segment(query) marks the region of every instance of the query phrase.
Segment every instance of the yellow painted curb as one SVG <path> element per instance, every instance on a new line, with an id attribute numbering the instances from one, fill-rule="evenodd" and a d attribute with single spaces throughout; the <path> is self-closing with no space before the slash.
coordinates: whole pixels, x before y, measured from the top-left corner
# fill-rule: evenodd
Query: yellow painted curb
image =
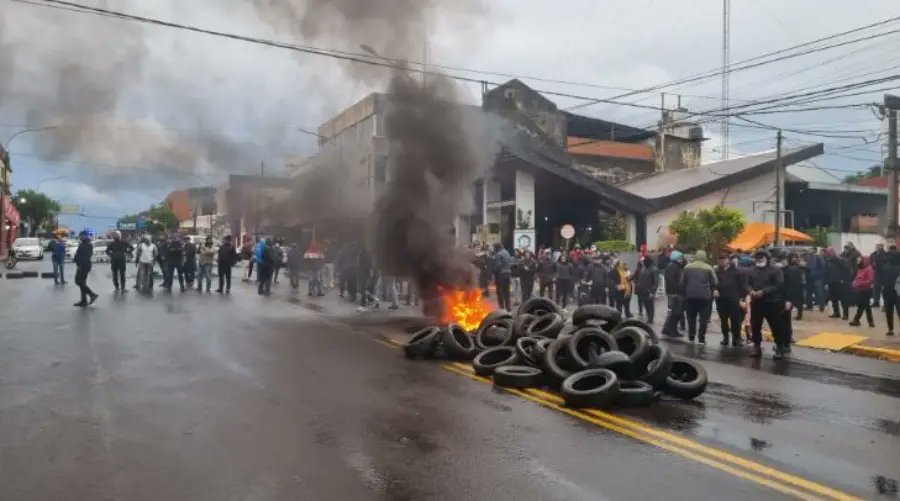
<path id="1" fill-rule="evenodd" d="M 862 345 L 852 345 L 840 350 L 845 353 L 849 353 L 892 361 L 900 361 L 900 350 L 895 350 L 884 348 L 874 347 Z"/>
<path id="2" fill-rule="evenodd" d="M 823 349 L 835 351 L 840 351 L 852 345 L 858 345 L 869 338 L 866 336 L 828 332 L 821 332 L 821 333 L 810 336 L 796 342 L 796 346 L 802 346 L 812 348 Z"/>

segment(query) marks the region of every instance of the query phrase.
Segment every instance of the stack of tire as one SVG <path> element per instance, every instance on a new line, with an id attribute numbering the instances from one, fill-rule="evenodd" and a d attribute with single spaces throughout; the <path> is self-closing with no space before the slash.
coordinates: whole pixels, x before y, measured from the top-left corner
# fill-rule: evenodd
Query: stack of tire
<path id="1" fill-rule="evenodd" d="M 404 349 L 407 357 L 471 360 L 476 374 L 492 378 L 496 386 L 516 388 L 548 387 L 559 390 L 568 406 L 602 408 L 643 406 L 658 401 L 662 393 L 682 399 L 693 399 L 704 392 L 708 378 L 703 367 L 693 360 L 673 356 L 665 347 L 658 344 L 657 333 L 647 324 L 635 319 L 622 320 L 620 312 L 606 305 L 584 305 L 575 310 L 569 319 L 553 301 L 542 298 L 533 298 L 521 305 L 516 316 L 502 310 L 494 311 L 484 319 L 475 333 L 468 333 L 458 325 L 426 328 L 416 333 Z"/>

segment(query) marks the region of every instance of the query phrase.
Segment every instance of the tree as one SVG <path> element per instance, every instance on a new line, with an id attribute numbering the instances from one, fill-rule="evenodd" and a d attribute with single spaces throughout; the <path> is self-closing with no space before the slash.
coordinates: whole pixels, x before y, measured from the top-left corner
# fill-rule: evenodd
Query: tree
<path id="1" fill-rule="evenodd" d="M 854 174 L 846 176 L 843 180 L 844 183 L 849 184 L 855 184 L 859 182 L 864 179 L 875 178 L 882 176 L 882 165 L 874 165 L 867 170 Z"/>
<path id="2" fill-rule="evenodd" d="M 164 204 L 160 204 L 151 207 L 146 211 L 136 214 L 127 215 L 119 219 L 120 223 L 136 223 L 141 219 L 144 223 L 143 230 L 152 233 L 161 233 L 176 229 L 178 226 L 178 221 L 171 209 Z"/>
<path id="3" fill-rule="evenodd" d="M 713 255 L 717 254 L 742 231 L 745 224 L 745 219 L 743 213 L 735 209 L 719 205 L 709 209 L 703 209 L 695 212 L 685 211 L 669 225 L 670 230 L 678 236 L 678 246 L 683 250 L 690 252 L 703 249 Z"/>
<path id="4" fill-rule="evenodd" d="M 52 229 L 47 227 L 52 225 L 54 215 L 58 213 L 60 209 L 59 203 L 40 192 L 33 190 L 21 190 L 14 195 L 14 201 L 22 219 L 27 222 L 29 234 L 34 234 L 39 228 Z"/>
<path id="5" fill-rule="evenodd" d="M 625 218 L 622 214 L 618 212 L 601 221 L 600 226 L 600 233 L 603 240 L 626 240 L 627 222 Z"/>

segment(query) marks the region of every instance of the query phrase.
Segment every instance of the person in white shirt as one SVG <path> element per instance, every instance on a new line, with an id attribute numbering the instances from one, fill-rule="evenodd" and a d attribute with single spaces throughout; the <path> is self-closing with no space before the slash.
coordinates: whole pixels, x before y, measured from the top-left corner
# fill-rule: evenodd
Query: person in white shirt
<path id="1" fill-rule="evenodd" d="M 143 292 L 152 292 L 153 282 L 153 268 L 158 256 L 158 251 L 156 245 L 151 242 L 149 238 L 145 235 L 138 246 L 135 261 L 138 266 L 137 282 L 139 290 Z"/>

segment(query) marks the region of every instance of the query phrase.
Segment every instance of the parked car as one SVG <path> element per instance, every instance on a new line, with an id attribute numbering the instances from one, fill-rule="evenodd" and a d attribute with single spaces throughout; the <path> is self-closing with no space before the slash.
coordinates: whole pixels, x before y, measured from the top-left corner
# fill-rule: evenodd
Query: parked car
<path id="1" fill-rule="evenodd" d="M 107 248 L 109 240 L 98 239 L 93 242 L 93 249 L 92 262 L 108 262 L 109 258 L 106 253 Z"/>
<path id="2" fill-rule="evenodd" d="M 44 250 L 39 239 L 37 238 L 17 238 L 13 243 L 12 248 L 16 254 L 17 259 L 21 260 L 28 259 L 42 260 L 44 256 Z"/>
<path id="3" fill-rule="evenodd" d="M 73 261 L 76 252 L 79 244 L 78 240 L 71 239 L 66 241 L 66 261 Z"/>

